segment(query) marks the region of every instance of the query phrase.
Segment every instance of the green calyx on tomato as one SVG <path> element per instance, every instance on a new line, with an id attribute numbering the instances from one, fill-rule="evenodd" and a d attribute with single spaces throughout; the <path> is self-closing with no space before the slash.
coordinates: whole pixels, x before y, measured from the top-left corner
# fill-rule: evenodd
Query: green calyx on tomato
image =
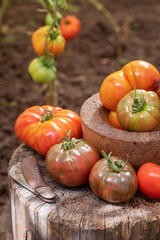
<path id="1" fill-rule="evenodd" d="M 28 70 L 32 78 L 35 82 L 42 83 L 48 83 L 54 80 L 55 79 L 56 69 L 54 65 L 55 64 L 54 59 L 48 56 L 41 56 L 38 58 L 33 59 L 29 65 Z"/>
<path id="2" fill-rule="evenodd" d="M 43 122 L 51 120 L 53 117 L 53 113 L 49 110 L 44 110 L 44 111 L 41 118 L 41 122 Z"/>
<path id="3" fill-rule="evenodd" d="M 70 141 L 71 130 L 68 130 L 67 135 L 67 137 L 60 138 L 58 141 L 64 140 L 63 141 L 61 144 L 62 148 L 67 151 L 68 150 L 72 149 L 77 145 L 75 144 L 79 142 L 83 140 L 81 139 L 72 138 Z"/>
<path id="4" fill-rule="evenodd" d="M 134 91 L 135 91 L 134 102 L 133 106 L 132 104 L 132 109 L 134 113 L 138 112 L 143 110 L 144 106 L 144 95 L 142 91 L 142 97 L 137 97 L 136 87 Z"/>
<path id="5" fill-rule="evenodd" d="M 127 154 L 127 160 L 122 166 L 122 163 L 117 161 L 116 158 L 113 163 L 110 159 L 111 154 L 112 154 L 111 152 L 107 155 L 103 150 L 102 153 L 104 157 L 105 159 L 106 157 L 107 163 L 108 165 L 113 172 L 117 172 L 118 173 L 124 169 L 127 164 L 129 160 L 129 156 Z"/>
<path id="6" fill-rule="evenodd" d="M 44 65 L 45 66 L 49 68 L 55 65 L 55 61 L 54 61 L 53 57 L 47 56 L 40 56 L 39 58 L 42 62 Z"/>
<path id="7" fill-rule="evenodd" d="M 60 31 L 57 29 L 53 29 L 52 32 L 51 30 L 49 35 L 51 40 L 53 40 L 57 38 L 60 34 Z"/>

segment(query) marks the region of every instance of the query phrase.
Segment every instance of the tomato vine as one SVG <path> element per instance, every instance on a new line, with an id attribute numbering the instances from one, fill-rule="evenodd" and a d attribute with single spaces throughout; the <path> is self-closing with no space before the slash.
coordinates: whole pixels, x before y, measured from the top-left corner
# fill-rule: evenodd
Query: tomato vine
<path id="1" fill-rule="evenodd" d="M 53 20 L 51 24 L 40 28 L 32 34 L 32 45 L 37 54 L 41 56 L 40 57 L 30 63 L 29 68 L 28 70 L 34 81 L 41 83 L 49 84 L 48 85 L 48 90 L 46 94 L 47 102 L 47 104 L 54 106 L 57 106 L 58 104 L 57 88 L 58 82 L 56 76 L 56 70 L 55 61 L 53 61 L 54 57 L 59 55 L 63 52 L 65 45 L 65 40 L 62 35 L 60 29 L 60 22 L 57 16 L 58 13 L 62 10 L 66 10 L 67 8 L 67 1 L 65 0 L 44 0 L 40 1 L 42 2 L 44 6 L 46 11 L 50 14 Z M 39 38 L 41 38 L 41 43 Z M 43 59 L 41 55 L 45 56 L 43 57 Z"/>

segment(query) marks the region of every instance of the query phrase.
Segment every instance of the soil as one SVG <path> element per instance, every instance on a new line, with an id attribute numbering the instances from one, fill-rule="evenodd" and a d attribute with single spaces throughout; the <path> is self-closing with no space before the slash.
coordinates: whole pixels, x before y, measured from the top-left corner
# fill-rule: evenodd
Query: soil
<path id="1" fill-rule="evenodd" d="M 115 37 L 105 17 L 86 1 L 82 0 L 76 1 L 70 1 L 79 7 L 79 12 L 68 12 L 76 15 L 80 19 L 82 24 L 82 28 L 78 37 L 71 41 L 67 42 L 65 50 L 63 54 L 56 58 L 57 68 L 57 76 L 59 83 L 58 96 L 59 94 L 59 106 L 63 108 L 67 108 L 72 110 L 79 114 L 81 106 L 85 100 L 93 94 L 98 92 L 102 82 L 107 75 L 119 69 L 125 64 L 133 60 L 141 59 L 151 63 L 160 71 L 160 56 L 159 52 L 160 46 L 160 32 L 159 28 L 160 24 L 160 4 L 159 0 L 133 0 L 135 1 L 121 0 L 116 1 L 110 0 L 99 0 L 112 14 L 123 31 L 127 32 L 125 26 L 128 21 L 130 23 L 128 40 L 123 49 L 123 53 L 117 57 L 115 53 Z M 0 122 L 1 129 L 0 136 L 0 234 L 0 239 L 6 240 L 11 239 L 11 227 L 7 169 L 10 158 L 14 151 L 21 143 L 17 138 L 14 131 L 15 122 L 17 118 L 25 109 L 34 105 L 42 105 L 46 103 L 45 92 L 45 87 L 34 82 L 28 74 L 28 66 L 31 60 L 37 56 L 32 47 L 31 42 L 31 36 L 33 31 L 44 24 L 45 13 L 38 11 L 42 6 L 36 1 L 27 0 L 29 1 L 13 0 L 10 6 L 4 15 L 1 35 L 0 40 L 0 106 L 1 113 Z"/>

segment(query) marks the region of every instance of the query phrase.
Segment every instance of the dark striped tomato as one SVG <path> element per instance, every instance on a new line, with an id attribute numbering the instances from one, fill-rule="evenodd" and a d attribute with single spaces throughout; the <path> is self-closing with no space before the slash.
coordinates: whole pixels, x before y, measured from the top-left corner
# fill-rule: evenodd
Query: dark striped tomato
<path id="1" fill-rule="evenodd" d="M 93 167 L 90 173 L 89 178 L 90 187 L 94 194 L 103 199 L 109 202 L 116 203 L 129 201 L 135 194 L 137 190 L 138 186 L 138 182 L 135 170 L 133 168 L 130 163 L 127 163 L 121 171 L 117 172 L 112 170 L 110 166 L 108 165 L 107 160 L 108 159 L 104 158 L 100 160 L 93 166 Z M 125 163 L 123 158 L 121 158 L 114 156 L 110 156 L 110 158 L 111 164 L 115 164 L 116 161 L 117 166 L 124 165 Z"/>
<path id="2" fill-rule="evenodd" d="M 18 118 L 15 125 L 15 131 L 18 138 L 23 142 L 35 150 L 42 155 L 46 155 L 49 149 L 54 145 L 58 143 L 59 138 L 66 137 L 69 129 L 71 129 L 71 137 L 82 138 L 82 134 L 81 121 L 79 116 L 74 112 L 70 110 L 65 110 L 61 108 L 47 105 L 41 106 L 34 106 L 25 110 Z"/>
<path id="3" fill-rule="evenodd" d="M 54 180 L 63 185 L 68 187 L 72 187 L 79 186 L 88 182 L 88 179 L 90 171 L 93 166 L 99 159 L 99 155 L 98 153 L 93 146 L 92 146 L 87 142 L 83 140 L 82 140 L 75 142 L 71 149 L 66 150 L 63 148 L 61 143 L 54 146 L 50 149 L 46 157 L 46 168 L 51 176 L 52 176 Z"/>

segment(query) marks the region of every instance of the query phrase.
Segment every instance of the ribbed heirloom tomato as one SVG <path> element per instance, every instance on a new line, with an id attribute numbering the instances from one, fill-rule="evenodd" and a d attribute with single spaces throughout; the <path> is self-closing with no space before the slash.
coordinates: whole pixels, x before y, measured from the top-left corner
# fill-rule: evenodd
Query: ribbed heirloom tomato
<path id="1" fill-rule="evenodd" d="M 65 47 L 65 40 L 64 38 L 57 29 L 53 29 L 50 33 L 48 38 L 47 41 L 47 48 L 49 52 L 53 54 L 53 56 L 57 56 L 61 54 L 63 51 Z M 33 33 L 32 38 L 32 44 L 33 48 L 37 54 L 42 55 L 46 54 L 45 53 L 45 43 L 48 32 L 48 31 L 50 27 L 51 26 L 47 25 L 42 27 L 41 27 Z"/>
<path id="2" fill-rule="evenodd" d="M 34 106 L 25 110 L 16 120 L 15 129 L 16 134 L 19 139 L 42 155 L 46 155 L 48 151 L 53 145 L 57 144 L 59 139 L 67 136 L 68 129 L 71 129 L 71 137 L 82 138 L 82 134 L 81 121 L 79 116 L 74 112 L 70 110 L 65 110 L 61 108 L 57 107 L 53 107 L 48 105 L 41 106 Z"/>
<path id="3" fill-rule="evenodd" d="M 111 152 L 108 156 L 103 152 L 104 158 L 100 160 L 96 163 L 95 164 L 92 169 L 89 176 L 89 181 L 91 189 L 95 195 L 109 202 L 116 203 L 129 201 L 135 194 L 137 190 L 138 186 L 138 182 L 135 170 L 133 168 L 129 162 L 124 160 L 123 158 L 114 156 L 111 156 Z"/>
<path id="4" fill-rule="evenodd" d="M 88 182 L 88 179 L 90 171 L 93 166 L 99 159 L 99 155 L 95 148 L 90 144 L 84 140 L 77 139 L 73 138 L 70 141 L 70 132 L 68 132 L 67 137 L 62 139 L 63 141 L 62 143 L 54 145 L 49 151 L 47 154 L 46 159 L 46 168 L 54 180 L 63 185 L 68 187 L 72 187 L 79 186 Z"/>
<path id="5" fill-rule="evenodd" d="M 130 92 L 123 97 L 119 102 L 116 110 L 118 119 L 122 127 L 127 130 L 132 131 L 141 132 L 148 131 L 152 131 L 158 127 L 160 123 L 160 99 L 156 93 L 152 91 L 138 90 L 134 89 L 136 90 Z"/>
<path id="6" fill-rule="evenodd" d="M 81 23 L 77 17 L 72 15 L 68 15 L 66 16 L 61 20 L 60 24 L 60 28 L 62 35 L 66 40 L 70 40 L 74 38 L 78 35 L 79 32 L 81 27 Z"/>
<path id="7" fill-rule="evenodd" d="M 160 77 L 160 75 L 157 69 L 152 65 L 151 64 L 144 61 L 136 60 L 138 61 L 133 61 L 129 63 L 122 68 L 122 70 L 115 72 L 106 77 L 103 82 L 100 88 L 100 98 L 103 105 L 105 107 L 110 110 L 116 110 L 117 105 L 120 99 L 125 96 L 128 92 L 132 91 L 136 86 L 136 89 L 142 89 L 147 91 L 152 90 L 153 90 L 154 86 L 154 84 Z"/>

